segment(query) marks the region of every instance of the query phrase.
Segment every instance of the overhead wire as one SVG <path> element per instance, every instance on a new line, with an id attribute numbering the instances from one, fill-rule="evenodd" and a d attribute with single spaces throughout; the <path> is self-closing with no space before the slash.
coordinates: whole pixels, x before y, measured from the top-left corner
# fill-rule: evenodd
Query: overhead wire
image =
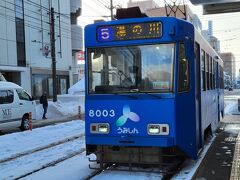
<path id="1" fill-rule="evenodd" d="M 25 23 L 24 22 L 25 26 L 39 31 L 42 30 L 47 32 L 50 33 L 50 29 L 41 28 L 38 26 L 32 25 L 34 24 L 30 24 L 26 22 Z M 15 17 L 13 16 L 8 15 L 0 13 L 0 16 L 6 17 L 7 19 L 15 23 Z M 61 36 L 63 36 L 63 37 L 73 40 L 78 40 L 80 39 L 75 39 L 69 36 L 66 36 L 65 34 Z"/>
<path id="2" fill-rule="evenodd" d="M 11 9 L 4 6 L 1 6 L 0 4 L 0 7 L 7 9 L 11 11 L 16 12 L 30 18 L 37 20 L 39 22 L 41 21 L 41 19 L 33 17 L 24 13 L 20 12 L 16 10 Z M 63 27 L 60 27 L 65 33 L 72 33 L 70 32 L 80 33 L 77 31 L 71 30 L 70 26 L 70 22 L 69 25 L 69 29 L 64 28 L 67 26 Z M 25 20 L 40 26 L 42 24 L 36 23 L 38 22 L 34 22 L 26 19 Z M 51 24 L 47 21 L 42 20 L 43 22 L 47 24 L 48 25 L 49 25 Z M 59 28 L 59 25 L 56 23 L 55 26 Z M 40 15 L 42 14 L 37 14 Z M 14 16 L 13 18 L 15 18 Z"/>
<path id="3" fill-rule="evenodd" d="M 28 10 L 26 11 L 32 12 L 40 16 L 41 16 L 45 17 L 49 19 L 49 16 L 44 15 L 40 13 L 38 13 L 35 11 L 29 9 L 25 7 L 24 6 L 24 10 Z M 40 20 L 42 19 L 35 18 L 31 16 L 26 14 L 27 13 L 22 13 L 12 9 L 8 8 L 9 10 L 20 13 L 27 16 L 28 17 L 35 19 L 39 21 L 42 21 Z M 21 9 L 21 6 L 17 5 L 14 3 L 8 2 L 5 0 L 4 0 L 5 2 L 13 5 L 16 7 L 20 7 Z M 67 25 L 69 24 L 65 21 L 59 21 L 63 24 Z M 44 22 L 50 24 L 48 21 L 46 21 L 42 20 Z M 64 26 L 65 28 L 70 26 Z M 3 6 L 1 7 L 6 7 L 4 6 Z"/>

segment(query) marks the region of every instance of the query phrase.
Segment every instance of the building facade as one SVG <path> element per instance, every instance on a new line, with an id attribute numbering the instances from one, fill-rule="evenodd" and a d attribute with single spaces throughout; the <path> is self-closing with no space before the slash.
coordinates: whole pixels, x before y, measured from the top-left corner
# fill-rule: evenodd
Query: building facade
<path id="1" fill-rule="evenodd" d="M 128 4 L 126 5 L 129 7 L 134 7 L 138 6 L 140 8 L 141 12 L 146 13 L 146 11 L 150 9 L 159 8 L 159 6 L 156 2 L 152 0 L 136 1 L 129 0 Z"/>
<path id="2" fill-rule="evenodd" d="M 72 46 L 72 62 L 73 80 L 73 84 L 74 84 L 80 80 L 84 75 L 84 64 L 78 61 L 83 61 L 84 63 L 84 59 L 83 40 L 83 28 L 79 25 L 78 24 L 77 18 L 81 15 L 82 11 L 82 4 L 80 0 L 71 0 L 71 6 L 70 10 L 71 16 L 71 28 Z"/>
<path id="3" fill-rule="evenodd" d="M 226 52 L 228 53 L 221 53 L 220 55 L 223 61 L 223 69 L 227 75 L 229 75 L 232 82 L 235 82 L 236 80 L 236 71 L 235 56 L 230 52 Z"/>
<path id="4" fill-rule="evenodd" d="M 208 30 L 204 30 L 203 29 L 202 34 L 204 37 L 210 44 L 216 52 L 220 53 L 220 42 L 217 37 L 213 36 L 213 23 L 210 19 L 210 21 L 208 21 Z"/>
<path id="5" fill-rule="evenodd" d="M 218 40 L 219 39 L 214 36 L 210 36 L 209 42 L 212 47 L 216 52 L 220 53 L 220 41 Z"/>
<path id="6" fill-rule="evenodd" d="M 33 1 L 19 0 L 8 0 L 4 1 L 0 1 L 0 71 L 7 80 L 18 84 L 34 95 L 37 99 L 45 90 L 51 98 L 53 94 L 52 71 L 51 45 L 50 41 L 52 33 L 51 32 L 51 26 L 54 26 L 55 30 L 56 73 L 57 83 L 57 94 L 65 94 L 71 83 L 73 83 L 73 76 L 74 72 L 72 58 L 72 32 L 70 11 L 71 1 L 59 0 L 37 0 Z M 50 10 L 52 6 L 54 13 L 54 22 L 53 24 L 50 18 Z"/>

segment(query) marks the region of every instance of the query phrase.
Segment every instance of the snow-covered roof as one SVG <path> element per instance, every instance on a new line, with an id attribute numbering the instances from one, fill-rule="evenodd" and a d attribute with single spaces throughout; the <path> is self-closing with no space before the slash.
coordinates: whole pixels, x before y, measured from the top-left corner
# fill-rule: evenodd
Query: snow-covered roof
<path id="1" fill-rule="evenodd" d="M 23 88 L 18 85 L 14 83 L 10 82 L 0 81 L 0 89 L 16 89 Z"/>

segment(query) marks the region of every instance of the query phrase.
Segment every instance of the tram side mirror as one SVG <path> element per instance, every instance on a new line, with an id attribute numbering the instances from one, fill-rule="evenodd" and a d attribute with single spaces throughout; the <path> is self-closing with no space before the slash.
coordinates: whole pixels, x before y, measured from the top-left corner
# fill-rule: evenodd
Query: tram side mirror
<path id="1" fill-rule="evenodd" d="M 95 50 L 93 55 L 93 59 L 97 59 L 97 58 L 101 57 L 102 53 L 102 51 L 100 50 Z"/>

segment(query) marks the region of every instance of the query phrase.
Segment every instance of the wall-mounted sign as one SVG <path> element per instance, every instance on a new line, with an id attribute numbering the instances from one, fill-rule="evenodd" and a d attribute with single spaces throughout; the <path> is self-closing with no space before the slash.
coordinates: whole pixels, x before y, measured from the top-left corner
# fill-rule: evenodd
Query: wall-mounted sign
<path id="1" fill-rule="evenodd" d="M 85 52 L 84 51 L 80 51 L 76 53 L 75 56 L 77 63 L 78 64 L 84 64 L 85 62 L 85 57 L 84 56 Z"/>
<path id="2" fill-rule="evenodd" d="M 121 41 L 122 40 L 130 40 L 143 39 L 160 38 L 162 35 L 162 26 L 161 22 L 148 22 L 144 23 L 124 24 L 120 25 L 104 26 L 97 27 L 97 40 L 100 42 Z"/>
<path id="3" fill-rule="evenodd" d="M 50 50 L 49 46 L 47 45 L 45 45 L 42 50 L 44 56 L 47 58 L 49 54 Z"/>

